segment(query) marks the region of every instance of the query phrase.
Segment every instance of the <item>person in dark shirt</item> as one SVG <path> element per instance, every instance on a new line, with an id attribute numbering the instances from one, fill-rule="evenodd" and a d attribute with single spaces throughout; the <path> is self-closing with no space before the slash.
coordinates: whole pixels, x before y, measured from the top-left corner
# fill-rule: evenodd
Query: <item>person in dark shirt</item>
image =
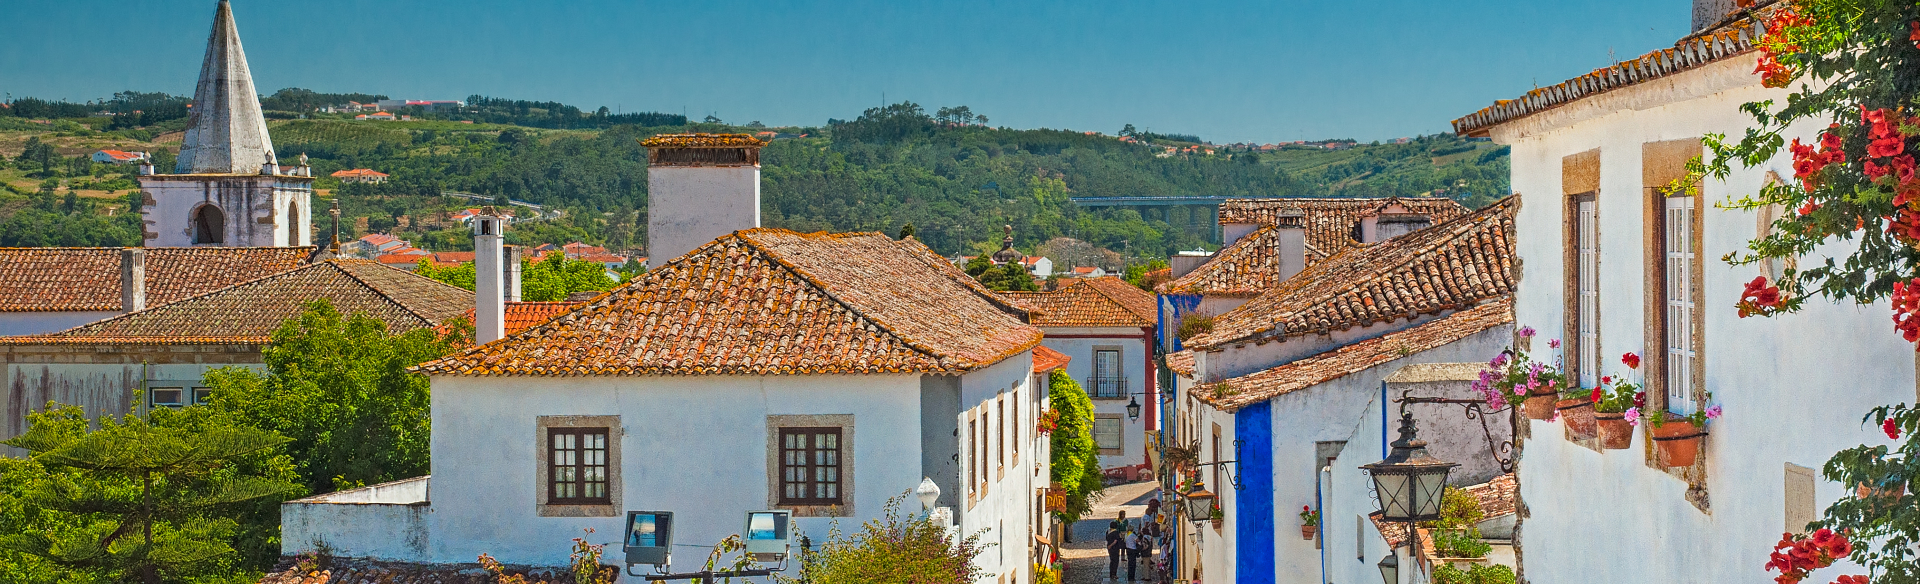
<path id="1" fill-rule="evenodd" d="M 1122 553 L 1126 546 L 1125 533 L 1122 529 L 1110 527 L 1106 534 L 1105 544 L 1109 560 L 1109 580 L 1117 579 L 1117 573 Z"/>

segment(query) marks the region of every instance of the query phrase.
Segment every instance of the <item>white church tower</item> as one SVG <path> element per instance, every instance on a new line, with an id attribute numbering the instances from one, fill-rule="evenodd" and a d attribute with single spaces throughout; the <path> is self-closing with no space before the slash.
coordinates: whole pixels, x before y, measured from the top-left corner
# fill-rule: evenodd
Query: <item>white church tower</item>
<path id="1" fill-rule="evenodd" d="M 142 166 L 140 181 L 147 196 L 142 207 L 145 247 L 223 246 L 228 247 L 268 247 L 309 245 L 311 238 L 312 171 L 303 158 L 300 164 L 284 167 L 277 161 L 228 1 L 221 0 L 218 7 L 174 174 L 156 174 L 151 166 Z"/>

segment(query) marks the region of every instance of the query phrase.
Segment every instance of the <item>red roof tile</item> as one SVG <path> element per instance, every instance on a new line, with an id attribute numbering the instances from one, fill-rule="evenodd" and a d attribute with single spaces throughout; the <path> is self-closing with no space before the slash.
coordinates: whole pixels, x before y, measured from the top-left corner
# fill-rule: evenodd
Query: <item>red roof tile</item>
<path id="1" fill-rule="evenodd" d="M 1108 276 L 1075 281 L 1057 290 L 1048 292 L 1001 292 L 1009 298 L 1034 307 L 1037 311 L 1029 318 L 1032 325 L 1046 327 L 1149 327 L 1154 325 L 1157 311 L 1153 295 L 1137 288 L 1116 277 Z"/>
<path id="2" fill-rule="evenodd" d="M 121 248 L 0 248 L 0 312 L 83 311 L 121 311 Z M 215 247 L 155 248 L 144 250 L 146 306 L 156 306 L 291 269 L 303 264 L 316 248 L 310 246 L 229 248 Z"/>
<path id="3" fill-rule="evenodd" d="M 735 148 L 744 147 L 757 148 L 765 146 L 767 142 L 746 134 L 685 133 L 686 134 L 661 134 L 652 136 L 641 141 L 642 147 L 655 148 L 661 147 L 672 148 Z"/>
<path id="4" fill-rule="evenodd" d="M 608 292 L 588 304 L 553 321 L 418 368 L 433 375 L 750 375 L 940 372 L 968 372 L 1016 355 L 1038 344 L 1042 332 L 1021 322 L 1023 314 L 913 239 L 896 241 L 880 233 L 805 234 L 763 227 L 724 236 Z"/>
<path id="5" fill-rule="evenodd" d="M 369 169 L 358 169 L 342 170 L 331 173 L 332 177 L 340 178 L 357 177 L 386 177 L 390 175 Z"/>
<path id="6" fill-rule="evenodd" d="M 1322 333 L 1467 307 L 1512 293 L 1517 275 L 1513 263 L 1514 214 L 1519 204 L 1517 197 L 1509 197 L 1471 214 L 1377 244 L 1351 248 L 1310 267 L 1262 295 L 1215 318 L 1211 332 L 1188 339 L 1183 345 L 1202 350 L 1236 342 L 1272 340 L 1312 333 Z"/>
<path id="7" fill-rule="evenodd" d="M 1034 373 L 1047 372 L 1065 367 L 1070 363 L 1071 357 L 1047 347 L 1037 345 L 1033 348 L 1032 369 Z"/>
<path id="8" fill-rule="evenodd" d="M 1537 88 L 1514 100 L 1497 100 L 1494 104 L 1451 122 L 1457 135 L 1485 136 L 1493 127 L 1603 93 L 1672 75 L 1751 52 L 1757 48 L 1755 42 L 1765 32 L 1758 18 L 1731 22 L 1722 28 L 1685 37 L 1672 48 L 1657 50 L 1555 85 Z M 1757 86 L 1761 80 L 1755 75 L 1752 82 Z"/>
<path id="9" fill-rule="evenodd" d="M 459 315 L 473 304 L 472 292 L 364 260 L 334 258 L 204 294 L 47 335 L 0 337 L 0 344 L 150 344 L 263 343 L 282 322 L 301 313 L 306 302 L 326 298 L 342 313 L 365 313 L 386 323 L 392 333 L 432 326 Z"/>
<path id="10" fill-rule="evenodd" d="M 586 304 L 583 302 L 557 301 L 506 302 L 504 309 L 504 334 L 511 335 L 535 326 L 543 324 L 558 316 Z M 463 319 L 470 325 L 474 323 L 476 310 L 471 308 L 465 312 Z"/>
<path id="11" fill-rule="evenodd" d="M 1469 209 L 1450 199 L 1439 197 L 1393 197 L 1389 198 L 1319 198 L 1233 199 L 1222 204 L 1219 211 L 1221 223 L 1254 223 L 1262 226 L 1222 249 L 1204 264 L 1179 278 L 1158 287 L 1162 294 L 1201 294 L 1226 297 L 1252 297 L 1279 284 L 1277 261 L 1279 240 L 1276 217 L 1284 213 L 1301 213 L 1307 229 L 1307 262 L 1312 264 L 1360 243 L 1353 237 L 1363 218 L 1390 204 L 1397 203 L 1412 212 L 1428 215 L 1436 224 L 1467 214 Z"/>
<path id="12" fill-rule="evenodd" d="M 1188 377 L 1195 376 L 1196 370 L 1195 357 L 1191 350 L 1183 350 L 1167 355 L 1165 360 L 1168 368 L 1177 374 Z"/>
<path id="13" fill-rule="evenodd" d="M 1232 412 L 1246 406 L 1372 368 L 1412 354 L 1442 346 L 1495 327 L 1513 322 L 1511 297 L 1502 297 L 1467 310 L 1463 310 L 1423 324 L 1345 346 L 1254 373 L 1213 383 L 1196 385 L 1188 391 L 1196 398 L 1217 409 Z"/>

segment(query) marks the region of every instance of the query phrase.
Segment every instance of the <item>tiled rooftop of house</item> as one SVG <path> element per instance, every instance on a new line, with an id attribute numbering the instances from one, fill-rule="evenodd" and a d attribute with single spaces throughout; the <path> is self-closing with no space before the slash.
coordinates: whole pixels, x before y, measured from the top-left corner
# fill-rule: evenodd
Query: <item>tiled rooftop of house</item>
<path id="1" fill-rule="evenodd" d="M 1032 370 L 1036 374 L 1066 367 L 1071 362 L 1071 357 L 1065 354 L 1037 344 L 1033 349 Z"/>
<path id="2" fill-rule="evenodd" d="M 386 323 L 392 333 L 432 326 L 459 316 L 474 304 L 471 292 L 366 260 L 330 259 L 198 296 L 99 321 L 57 333 L 0 338 L 0 344 L 26 345 L 45 344 L 216 344 L 265 342 L 282 322 L 301 313 L 308 302 L 324 298 L 343 314 L 364 313 Z"/>
<path id="3" fill-rule="evenodd" d="M 1672 48 L 1656 50 L 1554 85 L 1536 88 L 1514 100 L 1498 100 L 1494 104 L 1452 122 L 1455 133 L 1467 136 L 1486 136 L 1493 127 L 1593 96 L 1672 75 L 1750 52 L 1757 48 L 1756 41 L 1764 33 L 1759 18 L 1747 20 L 1734 20 L 1716 29 L 1685 37 Z"/>
<path id="4" fill-rule="evenodd" d="M 560 301 L 527 301 L 523 302 L 506 302 L 504 308 L 504 334 L 510 335 L 547 322 L 558 316 L 584 304 L 583 302 Z M 467 324 L 473 325 L 476 311 L 470 308 L 463 315 Z"/>
<path id="5" fill-rule="evenodd" d="M 1392 203 L 1397 203 L 1411 212 L 1428 215 L 1435 224 L 1467 214 L 1469 210 L 1453 200 L 1439 197 L 1329 199 L 1325 198 L 1235 199 L 1222 204 L 1219 211 L 1221 223 L 1255 223 L 1263 226 L 1228 245 L 1201 266 L 1158 288 L 1161 293 L 1180 294 L 1201 294 L 1226 297 L 1253 297 L 1279 284 L 1278 259 L 1279 234 L 1275 217 L 1283 213 L 1301 213 L 1307 230 L 1306 262 L 1312 264 L 1359 244 L 1355 235 L 1363 218 Z"/>
<path id="6" fill-rule="evenodd" d="M 1509 197 L 1477 211 L 1434 226 L 1372 245 L 1351 248 L 1312 266 L 1256 298 L 1215 318 L 1212 331 L 1186 340 L 1183 346 L 1202 350 L 1240 342 L 1262 342 L 1306 334 L 1329 332 L 1465 308 L 1512 293 L 1516 276 L 1513 264 L 1513 215 L 1518 206 L 1518 197 Z"/>
<path id="7" fill-rule="evenodd" d="M 1137 288 L 1117 277 L 1107 276 L 1073 281 L 1060 289 L 1048 292 L 1002 292 L 1008 297 L 1037 309 L 1030 319 L 1032 325 L 1046 327 L 1148 327 L 1154 325 L 1157 310 L 1153 295 Z"/>
<path id="8" fill-rule="evenodd" d="M 807 234 L 759 227 L 724 236 L 615 289 L 553 321 L 418 368 L 434 375 L 642 375 L 910 373 L 971 371 L 1016 355 L 1038 344 L 1042 332 L 1022 322 L 1025 312 L 984 288 L 916 240 L 895 240 L 879 233 Z"/>
<path id="9" fill-rule="evenodd" d="M 0 312 L 41 311 L 121 311 L 121 248 L 0 248 Z M 195 247 L 187 248 L 154 248 L 144 250 L 146 306 L 157 306 L 287 270 L 303 264 L 317 250 L 313 247 L 255 247 L 243 248 Z"/>
<path id="10" fill-rule="evenodd" d="M 1178 375 L 1190 377 L 1196 373 L 1195 357 L 1191 350 L 1183 350 L 1166 355 L 1165 359 L 1167 367 Z"/>
<path id="11" fill-rule="evenodd" d="M 661 134 L 649 137 L 641 142 L 642 146 L 650 148 L 662 147 L 671 148 L 728 148 L 751 147 L 756 148 L 764 146 L 768 143 L 747 134 L 686 133 L 688 134 Z"/>
<path id="12" fill-rule="evenodd" d="M 1511 297 L 1500 297 L 1468 310 L 1460 311 L 1420 325 L 1351 344 L 1254 373 L 1213 383 L 1197 385 L 1189 390 L 1194 397 L 1217 409 L 1232 412 L 1249 405 L 1369 369 L 1405 356 L 1445 345 L 1513 321 Z"/>

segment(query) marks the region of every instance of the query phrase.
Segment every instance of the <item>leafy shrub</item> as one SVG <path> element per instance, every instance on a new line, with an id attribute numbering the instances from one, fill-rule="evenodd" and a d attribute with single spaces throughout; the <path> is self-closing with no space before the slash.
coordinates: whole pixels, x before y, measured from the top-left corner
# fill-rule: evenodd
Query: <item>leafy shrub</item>
<path id="1" fill-rule="evenodd" d="M 1491 545 L 1481 541 L 1479 531 L 1473 527 L 1463 530 L 1437 530 L 1433 532 L 1434 546 L 1437 554 L 1443 557 L 1458 558 L 1483 558 L 1491 549 Z"/>
<path id="2" fill-rule="evenodd" d="M 835 523 L 825 544 L 802 565 L 802 580 L 818 584 L 844 584 L 875 582 L 911 582 L 932 584 L 951 583 L 969 583 L 986 576 L 973 562 L 990 544 L 981 543 L 979 532 L 958 541 L 928 516 L 901 512 L 902 494 L 889 499 L 880 516 L 862 524 L 857 532 L 846 536 Z"/>
<path id="3" fill-rule="evenodd" d="M 1183 342 L 1193 337 L 1211 332 L 1213 328 L 1214 321 L 1213 316 L 1200 313 L 1188 313 L 1183 315 L 1176 333 L 1176 337 Z"/>

